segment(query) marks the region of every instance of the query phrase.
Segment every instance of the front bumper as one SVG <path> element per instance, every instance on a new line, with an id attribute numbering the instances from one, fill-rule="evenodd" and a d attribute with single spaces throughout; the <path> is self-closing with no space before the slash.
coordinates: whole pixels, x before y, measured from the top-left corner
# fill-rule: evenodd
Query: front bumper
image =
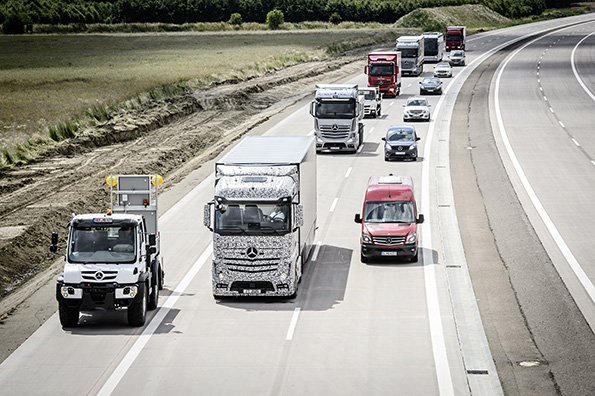
<path id="1" fill-rule="evenodd" d="M 386 159 L 390 160 L 393 159 L 416 159 L 418 154 L 417 149 L 409 150 L 401 150 L 403 151 L 395 150 L 386 150 L 385 148 L 384 154 Z"/>
<path id="2" fill-rule="evenodd" d="M 266 276 L 262 273 L 263 277 L 243 277 L 235 279 L 232 277 L 227 277 L 223 280 L 214 275 L 212 279 L 212 287 L 213 295 L 217 297 L 261 297 L 266 296 L 287 297 L 295 294 L 295 276 L 290 276 L 283 280 L 278 276 Z"/>
<path id="3" fill-rule="evenodd" d="M 387 247 L 369 244 L 361 244 L 361 253 L 364 257 L 371 258 L 398 258 L 409 259 L 415 256 L 417 252 L 417 244 L 407 244 L 395 247 Z"/>
<path id="4" fill-rule="evenodd" d="M 430 114 L 428 113 L 423 113 L 419 114 L 405 114 L 404 113 L 403 118 L 405 121 L 414 120 L 429 120 L 430 118 Z"/>
<path id="5" fill-rule="evenodd" d="M 64 304 L 70 307 L 76 307 L 82 310 L 92 310 L 98 308 L 109 310 L 128 306 L 135 300 L 138 293 L 138 284 L 131 284 L 121 285 L 116 283 L 102 284 L 95 284 L 87 283 L 75 285 L 71 285 L 62 283 L 57 283 L 56 288 L 56 298 L 59 303 Z"/>

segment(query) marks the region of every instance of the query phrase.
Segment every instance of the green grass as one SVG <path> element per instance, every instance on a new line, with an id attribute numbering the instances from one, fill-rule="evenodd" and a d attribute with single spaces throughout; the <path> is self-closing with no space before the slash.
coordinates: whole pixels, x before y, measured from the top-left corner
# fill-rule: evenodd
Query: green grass
<path id="1" fill-rule="evenodd" d="M 395 36 L 394 30 L 360 28 L 281 31 L 198 33 L 91 34 L 0 36 L 0 147 L 7 152 L 37 133 L 58 141 L 71 136 L 82 128 L 107 119 L 125 102 L 133 98 L 139 103 L 151 99 L 156 100 L 204 86 L 214 81 L 255 76 L 296 63 L 326 58 L 328 46 L 341 51 L 358 44 L 379 40 L 378 34 Z M 7 162 L 7 155 L 0 156 L 0 166 L 18 162 L 23 155 L 17 156 L 14 151 Z"/>

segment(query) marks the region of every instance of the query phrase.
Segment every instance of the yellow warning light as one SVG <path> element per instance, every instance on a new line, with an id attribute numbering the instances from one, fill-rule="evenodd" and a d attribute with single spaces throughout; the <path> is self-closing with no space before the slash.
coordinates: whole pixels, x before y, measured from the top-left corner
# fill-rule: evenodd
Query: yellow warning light
<path id="1" fill-rule="evenodd" d="M 157 186 L 160 186 L 162 184 L 163 180 L 162 176 L 158 175 L 151 177 L 151 182 L 154 186 L 155 185 L 157 179 Z"/>
<path id="2" fill-rule="evenodd" d="M 108 177 L 107 175 L 106 182 L 107 184 L 113 187 L 117 185 L 118 181 L 118 177 L 116 176 L 109 175 Z"/>
<path id="3" fill-rule="evenodd" d="M 111 209 L 107 209 L 106 212 L 107 215 L 112 215 L 112 210 Z"/>

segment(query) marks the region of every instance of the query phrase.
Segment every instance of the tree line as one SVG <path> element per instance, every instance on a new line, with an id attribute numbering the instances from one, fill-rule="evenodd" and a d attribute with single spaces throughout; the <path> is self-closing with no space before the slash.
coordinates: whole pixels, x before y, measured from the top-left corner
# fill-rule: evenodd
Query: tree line
<path id="1" fill-rule="evenodd" d="M 286 22 L 327 21 L 333 16 L 345 21 L 366 22 L 393 23 L 404 15 L 418 8 L 448 6 L 467 4 L 483 4 L 505 16 L 515 18 L 542 13 L 546 8 L 559 7 L 568 7 L 572 0 L 0 0 L 0 21 L 6 33 L 20 33 L 6 30 L 6 26 L 26 26 L 32 24 L 146 23 L 155 22 L 179 24 L 186 23 L 228 21 L 232 14 L 239 14 L 243 22 L 265 22 L 268 13 L 273 10 L 281 10 Z"/>

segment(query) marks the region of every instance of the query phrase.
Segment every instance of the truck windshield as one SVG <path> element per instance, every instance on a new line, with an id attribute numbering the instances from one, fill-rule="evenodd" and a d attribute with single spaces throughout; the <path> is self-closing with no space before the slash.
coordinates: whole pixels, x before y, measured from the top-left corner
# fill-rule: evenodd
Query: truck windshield
<path id="1" fill-rule="evenodd" d="M 390 76 L 394 75 L 394 68 L 393 64 L 377 64 L 371 63 L 369 66 L 369 70 L 368 72 L 370 76 Z"/>
<path id="2" fill-rule="evenodd" d="M 279 234 L 290 232 L 290 204 L 254 203 L 240 204 L 228 204 L 220 205 L 216 208 L 215 217 L 215 228 L 217 232 L 241 233 L 248 235 L 259 235 L 273 233 Z"/>
<path id="3" fill-rule="evenodd" d="M 130 226 L 103 226 L 99 227 L 73 227 L 70 234 L 68 248 L 68 254 L 69 262 L 74 263 L 131 263 L 136 261 L 136 238 L 135 228 Z"/>
<path id="4" fill-rule="evenodd" d="M 375 91 L 369 90 L 361 90 L 357 92 L 359 95 L 363 95 L 366 100 L 374 100 L 376 99 L 376 95 Z"/>
<path id="5" fill-rule="evenodd" d="M 449 41 L 459 41 L 461 38 L 462 37 L 458 34 L 449 34 L 446 36 L 446 40 Z"/>
<path id="6" fill-rule="evenodd" d="M 418 48 L 412 48 L 410 49 L 398 49 L 400 52 L 401 50 L 402 58 L 416 58 L 418 55 Z"/>
<path id="7" fill-rule="evenodd" d="M 414 210 L 413 203 L 409 201 L 370 201 L 365 203 L 364 223 L 411 223 L 415 222 Z"/>
<path id="8" fill-rule="evenodd" d="M 438 39 L 436 38 L 427 38 L 425 39 L 424 40 L 424 55 L 433 56 L 438 54 Z"/>
<path id="9" fill-rule="evenodd" d="M 355 106 L 353 101 L 323 101 L 321 102 L 317 102 L 316 108 L 316 112 L 315 116 L 318 118 L 347 118 L 347 119 L 355 117 Z"/>

